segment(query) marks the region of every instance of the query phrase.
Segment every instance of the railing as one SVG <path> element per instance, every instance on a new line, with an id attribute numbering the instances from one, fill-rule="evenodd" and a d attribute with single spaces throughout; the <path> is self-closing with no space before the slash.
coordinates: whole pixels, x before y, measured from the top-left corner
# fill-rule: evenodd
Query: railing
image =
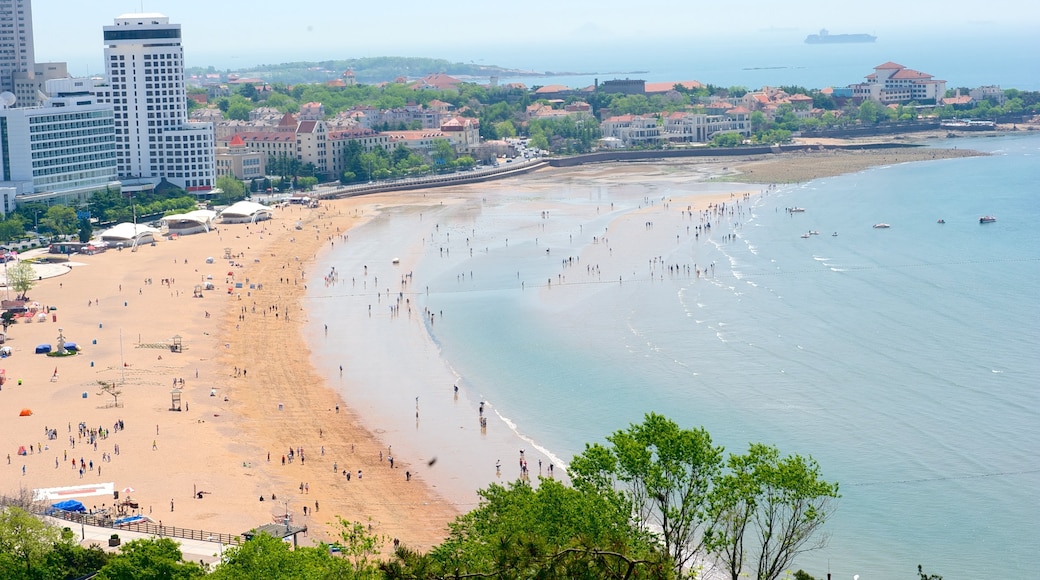
<path id="1" fill-rule="evenodd" d="M 137 522 L 118 524 L 110 517 L 84 513 L 77 513 L 36 506 L 30 510 L 34 513 L 81 524 L 118 530 L 138 532 L 156 536 L 215 542 L 228 545 L 236 545 L 244 542 L 244 538 L 240 535 L 214 532 L 146 522 Z"/>

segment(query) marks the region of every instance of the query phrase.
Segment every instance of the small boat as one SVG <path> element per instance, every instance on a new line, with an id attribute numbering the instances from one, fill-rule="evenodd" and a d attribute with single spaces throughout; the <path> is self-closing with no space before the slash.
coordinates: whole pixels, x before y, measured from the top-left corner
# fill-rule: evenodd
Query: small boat
<path id="1" fill-rule="evenodd" d="M 791 213 L 802 213 L 806 211 L 805 208 L 795 207 L 791 208 L 787 210 Z"/>
<path id="2" fill-rule="evenodd" d="M 810 234 L 809 233 L 805 233 L 800 236 L 802 238 L 809 238 L 810 236 Z"/>
<path id="3" fill-rule="evenodd" d="M 992 223 L 996 221 L 996 218 L 993 216 L 984 216 L 979 218 L 979 223 L 981 224 L 988 223 Z"/>
<path id="4" fill-rule="evenodd" d="M 890 225 L 886 223 L 878 223 L 873 225 L 873 228 L 878 229 L 886 229 L 890 228 Z"/>
<path id="5" fill-rule="evenodd" d="M 392 264 L 397 265 L 400 263 L 400 259 L 396 257 L 392 259 Z"/>
<path id="6" fill-rule="evenodd" d="M 832 237 L 834 237 L 838 236 L 838 232 L 833 232 L 832 235 Z"/>
<path id="7" fill-rule="evenodd" d="M 939 224 L 944 224 L 946 223 L 945 220 L 940 218 L 937 222 Z"/>
<path id="8" fill-rule="evenodd" d="M 819 231 L 815 230 L 810 230 L 808 233 L 811 235 L 819 235 Z"/>

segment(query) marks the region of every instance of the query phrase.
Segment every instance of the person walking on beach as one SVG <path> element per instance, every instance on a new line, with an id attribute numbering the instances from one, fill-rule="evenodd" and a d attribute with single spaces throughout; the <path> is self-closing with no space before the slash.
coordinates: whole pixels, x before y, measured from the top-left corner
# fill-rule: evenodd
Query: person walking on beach
<path id="1" fill-rule="evenodd" d="M 155 450 L 157 450 L 157 440 L 155 440 L 153 439 L 152 449 Z"/>

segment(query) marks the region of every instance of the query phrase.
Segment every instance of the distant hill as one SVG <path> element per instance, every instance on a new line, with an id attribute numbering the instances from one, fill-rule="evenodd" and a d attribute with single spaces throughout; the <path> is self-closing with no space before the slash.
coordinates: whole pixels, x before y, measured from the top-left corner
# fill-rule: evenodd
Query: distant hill
<path id="1" fill-rule="evenodd" d="M 470 77 L 485 84 L 490 76 L 539 76 L 545 73 L 504 68 L 500 66 L 459 63 L 441 59 L 414 57 L 400 57 L 384 56 L 342 60 L 331 60 L 316 62 L 297 62 L 258 66 L 237 70 L 219 71 L 209 68 L 194 67 L 187 70 L 187 74 L 225 73 L 235 73 L 242 77 L 257 77 L 269 82 L 290 84 L 322 82 L 339 78 L 348 69 L 353 71 L 357 82 L 367 84 L 392 81 L 398 77 L 418 78 L 434 73 L 443 73 L 465 80 Z"/>

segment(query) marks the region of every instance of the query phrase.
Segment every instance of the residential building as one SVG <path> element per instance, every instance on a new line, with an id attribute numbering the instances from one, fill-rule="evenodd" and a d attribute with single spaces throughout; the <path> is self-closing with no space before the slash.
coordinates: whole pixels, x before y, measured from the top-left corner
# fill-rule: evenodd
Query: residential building
<path id="1" fill-rule="evenodd" d="M 657 117 L 626 114 L 627 115 L 613 116 L 603 121 L 600 125 L 602 137 L 608 139 L 613 138 L 618 139 L 622 147 L 655 147 L 662 143 L 663 139 Z"/>
<path id="2" fill-rule="evenodd" d="M 705 143 L 712 140 L 715 135 L 727 133 L 738 133 L 746 137 L 750 136 L 750 111 L 742 106 L 738 106 L 717 114 L 712 114 L 685 112 L 675 112 L 665 117 L 661 135 L 670 142 L 685 143 Z"/>
<path id="3" fill-rule="evenodd" d="M 42 104 L 46 97 L 46 83 L 50 80 L 69 78 L 66 62 L 53 62 L 51 63 L 34 63 L 30 71 L 26 72 L 16 72 L 14 80 L 14 93 L 17 98 L 16 106 L 37 106 Z"/>
<path id="4" fill-rule="evenodd" d="M 1006 95 L 999 85 L 990 85 L 984 86 L 969 90 L 969 96 L 976 102 L 984 100 L 989 100 L 999 106 L 1004 104 L 1006 100 Z"/>
<path id="5" fill-rule="evenodd" d="M 95 192 L 109 187 L 120 188 L 117 178 L 114 117 L 111 105 L 101 103 L 91 94 L 92 82 L 88 79 L 49 80 L 46 87 L 50 96 L 41 106 L 20 108 L 0 108 L 0 186 L 4 213 L 14 207 L 10 204 L 34 201 L 75 205 L 84 202 Z"/>
<path id="6" fill-rule="evenodd" d="M 0 91 L 14 92 L 16 73 L 27 75 L 34 72 L 34 49 L 31 4 L 31 0 L 0 0 Z"/>
<path id="7" fill-rule="evenodd" d="M 452 143 L 458 153 L 468 153 L 480 144 L 479 123 L 479 119 L 468 117 L 455 117 L 443 123 L 440 127 L 440 131 L 445 134 Z"/>
<path id="8" fill-rule="evenodd" d="M 163 179 L 189 191 L 209 191 L 215 182 L 214 129 L 212 123 L 192 123 L 188 121 L 181 28 L 179 24 L 171 24 L 167 16 L 155 13 L 124 14 L 116 18 L 113 25 L 104 27 L 105 57 L 112 104 L 115 110 L 117 169 L 120 175 L 155 182 Z"/>
<path id="9" fill-rule="evenodd" d="M 875 72 L 866 76 L 866 82 L 849 86 L 853 89 L 853 96 L 860 100 L 870 100 L 883 104 L 916 102 L 920 104 L 935 104 L 945 95 L 946 81 L 934 79 L 933 75 L 914 70 L 893 62 L 887 62 L 873 68 Z"/>
<path id="10" fill-rule="evenodd" d="M 240 180 L 244 181 L 262 178 L 265 176 L 266 156 L 262 153 L 250 150 L 241 136 L 235 135 L 226 147 L 216 147 L 215 157 L 216 171 L 217 177 L 226 176 L 232 176 Z"/>

